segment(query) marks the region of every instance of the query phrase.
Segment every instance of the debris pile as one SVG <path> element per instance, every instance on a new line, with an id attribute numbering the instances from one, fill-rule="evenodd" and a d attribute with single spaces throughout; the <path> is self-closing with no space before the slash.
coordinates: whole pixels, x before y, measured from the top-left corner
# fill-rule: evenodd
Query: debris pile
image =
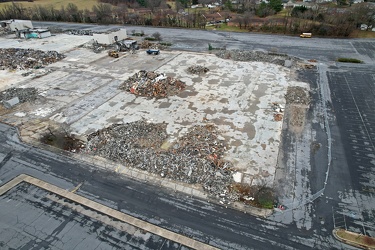
<path id="1" fill-rule="evenodd" d="M 136 95 L 151 97 L 156 97 L 161 98 L 177 94 L 182 91 L 186 87 L 185 83 L 177 79 L 169 77 L 164 74 L 150 71 L 141 70 L 125 81 L 119 88 L 130 92 Z"/>
<path id="2" fill-rule="evenodd" d="M 154 43 L 149 42 L 148 40 L 145 40 L 141 42 L 140 47 L 143 49 L 147 49 L 151 48 L 152 45 L 153 47 Z"/>
<path id="3" fill-rule="evenodd" d="M 11 48 L 4 49 L 0 47 L 0 69 L 4 70 L 7 69 L 18 69 L 22 70 L 32 68 L 40 68 L 46 65 L 51 64 L 65 58 L 65 55 L 59 53 L 55 51 L 49 51 L 45 52 L 45 51 L 29 49 Z"/>
<path id="4" fill-rule="evenodd" d="M 8 29 L 0 26 L 0 36 L 2 36 L 6 35 L 11 34 L 11 31 Z"/>
<path id="5" fill-rule="evenodd" d="M 189 72 L 193 74 L 199 74 L 206 73 L 210 70 L 208 68 L 203 66 L 197 65 L 192 65 L 194 66 L 190 66 L 188 69 L 188 73 Z"/>
<path id="6" fill-rule="evenodd" d="M 167 46 L 165 45 L 163 45 L 159 43 L 153 43 L 147 40 L 143 40 L 140 45 L 140 48 L 145 49 L 160 49 L 162 50 L 167 48 Z"/>
<path id="7" fill-rule="evenodd" d="M 296 60 L 295 58 L 282 54 L 272 54 L 266 53 L 259 51 L 253 51 L 231 50 L 221 50 L 216 53 L 216 56 L 226 59 L 231 59 L 235 61 L 249 61 L 266 62 L 273 63 L 279 65 L 284 66 L 286 60 L 290 60 L 291 61 Z"/>
<path id="8" fill-rule="evenodd" d="M 91 30 L 81 30 L 73 29 L 71 30 L 67 30 L 66 32 L 70 35 L 76 35 L 87 36 L 91 36 L 93 35 L 93 31 Z M 98 33 L 97 31 L 96 33 Z"/>
<path id="9" fill-rule="evenodd" d="M 38 98 L 38 94 L 37 89 L 33 88 L 10 88 L 6 90 L 1 92 L 0 93 L 0 101 L 2 102 L 13 99 L 13 98 L 18 97 L 20 103 L 28 102 L 36 100 Z"/>
<path id="10" fill-rule="evenodd" d="M 162 177 L 187 183 L 192 183 L 201 184 L 206 191 L 211 195 L 232 200 L 239 198 L 229 194 L 229 187 L 232 180 L 233 167 L 231 163 L 223 160 L 223 156 L 226 149 L 224 142 L 218 139 L 219 133 L 216 127 L 212 125 L 195 126 L 190 129 L 186 135 L 171 144 L 166 148 L 162 146 L 169 139 L 166 131 L 167 123 L 152 124 L 140 119 L 140 121 L 123 124 L 117 124 L 90 134 L 87 139 L 86 152 L 119 162 L 124 165 L 134 167 L 158 175 Z"/>
<path id="11" fill-rule="evenodd" d="M 310 101 L 310 98 L 308 92 L 305 88 L 298 86 L 294 86 L 292 87 L 288 87 L 286 95 L 285 94 L 286 103 L 291 104 L 296 104 L 309 105 Z"/>

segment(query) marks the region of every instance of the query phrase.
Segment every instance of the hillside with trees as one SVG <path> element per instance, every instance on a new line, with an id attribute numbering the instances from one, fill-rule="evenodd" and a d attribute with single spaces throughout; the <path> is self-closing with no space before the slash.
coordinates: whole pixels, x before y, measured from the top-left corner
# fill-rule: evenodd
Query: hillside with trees
<path id="1" fill-rule="evenodd" d="M 213 26 L 218 27 L 222 25 L 237 31 L 248 32 L 264 32 L 290 34 L 296 34 L 304 32 L 310 32 L 319 36 L 347 37 L 364 24 L 369 30 L 375 25 L 375 4 L 367 2 L 352 4 L 348 2 L 338 2 L 341 6 L 331 3 L 325 4 L 297 2 L 292 4 L 286 4 L 279 0 L 270 0 L 266 2 L 257 2 L 257 0 L 239 0 L 234 2 L 227 0 L 220 4 L 207 0 L 177 0 L 173 1 L 161 0 L 98 0 L 98 2 L 90 8 L 79 8 L 73 2 L 59 8 L 49 5 L 40 5 L 37 0 L 28 4 L 26 8 L 23 3 L 14 2 L 0 5 L 0 20 L 15 19 L 26 19 L 44 21 L 58 21 L 86 23 L 144 25 L 166 27 L 176 27 L 206 29 Z"/>

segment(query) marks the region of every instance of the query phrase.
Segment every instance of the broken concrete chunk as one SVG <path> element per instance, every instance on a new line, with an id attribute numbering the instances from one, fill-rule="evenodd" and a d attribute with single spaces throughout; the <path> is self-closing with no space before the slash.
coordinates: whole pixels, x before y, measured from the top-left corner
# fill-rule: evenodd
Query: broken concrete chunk
<path id="1" fill-rule="evenodd" d="M 6 101 L 3 101 L 4 106 L 8 109 L 9 109 L 18 104 L 19 102 L 19 98 L 17 97 L 15 97 L 11 99 Z"/>
<path id="2" fill-rule="evenodd" d="M 292 65 L 292 61 L 290 60 L 285 60 L 284 65 L 286 67 L 290 68 Z"/>

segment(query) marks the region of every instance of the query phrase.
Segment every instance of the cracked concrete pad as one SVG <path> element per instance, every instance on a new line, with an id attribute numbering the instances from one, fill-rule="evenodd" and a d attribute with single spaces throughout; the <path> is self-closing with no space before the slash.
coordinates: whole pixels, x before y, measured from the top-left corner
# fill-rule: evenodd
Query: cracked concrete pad
<path id="1" fill-rule="evenodd" d="M 86 135 L 115 123 L 132 122 L 143 118 L 150 122 L 166 122 L 170 138 L 176 138 L 185 134 L 190 126 L 210 123 L 215 124 L 220 130 L 228 145 L 226 160 L 232 161 L 237 171 L 243 174 L 243 182 L 250 184 L 273 184 L 279 148 L 282 121 L 275 121 L 274 117 L 273 102 L 285 106 L 285 94 L 293 73 L 291 69 L 269 63 L 255 62 L 237 62 L 219 58 L 214 55 L 203 53 L 173 52 L 163 51 L 159 56 L 148 56 L 143 49 L 134 54 L 122 53 L 115 61 L 104 53 L 96 54 L 87 49 L 65 44 L 70 37 L 63 35 L 62 40 L 62 47 L 56 46 L 55 51 L 66 52 L 67 58 L 50 66 L 54 71 L 39 78 L 31 79 L 20 78 L 19 82 L 10 81 L 8 73 L 1 87 L 5 88 L 11 84 L 26 87 L 37 87 L 43 99 L 33 104 L 21 105 L 2 116 L 2 120 L 12 124 L 24 123 L 23 128 L 29 131 L 28 122 L 38 119 L 46 121 L 69 124 L 72 133 L 78 135 Z M 142 69 L 159 72 L 184 81 L 187 85 L 185 90 L 177 95 L 161 99 L 155 99 L 136 96 L 128 92 L 118 90 L 118 86 L 131 75 Z M 200 76 L 188 73 L 188 67 L 197 64 L 207 67 L 210 71 Z M 29 43 L 34 50 L 44 47 L 38 41 Z M 56 40 L 42 40 L 50 45 Z M 26 114 L 22 118 L 16 115 L 21 113 Z M 293 82 L 292 85 L 300 85 L 304 83 Z M 79 42 L 83 43 L 87 40 L 80 38 Z"/>

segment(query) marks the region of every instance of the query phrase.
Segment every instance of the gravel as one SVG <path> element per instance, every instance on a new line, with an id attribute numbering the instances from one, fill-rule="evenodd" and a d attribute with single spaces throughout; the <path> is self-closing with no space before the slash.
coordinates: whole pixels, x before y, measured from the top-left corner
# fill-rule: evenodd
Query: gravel
<path id="1" fill-rule="evenodd" d="M 6 90 L 1 92 L 0 93 L 0 100 L 1 102 L 9 100 L 15 97 L 18 97 L 20 103 L 29 102 L 36 100 L 38 97 L 38 93 L 37 89 L 33 88 L 10 88 Z"/>
<path id="2" fill-rule="evenodd" d="M 286 103 L 291 104 L 296 104 L 309 105 L 310 101 L 310 97 L 308 91 L 304 88 L 299 86 L 295 86 L 293 87 L 288 87 L 286 95 L 285 94 Z"/>

